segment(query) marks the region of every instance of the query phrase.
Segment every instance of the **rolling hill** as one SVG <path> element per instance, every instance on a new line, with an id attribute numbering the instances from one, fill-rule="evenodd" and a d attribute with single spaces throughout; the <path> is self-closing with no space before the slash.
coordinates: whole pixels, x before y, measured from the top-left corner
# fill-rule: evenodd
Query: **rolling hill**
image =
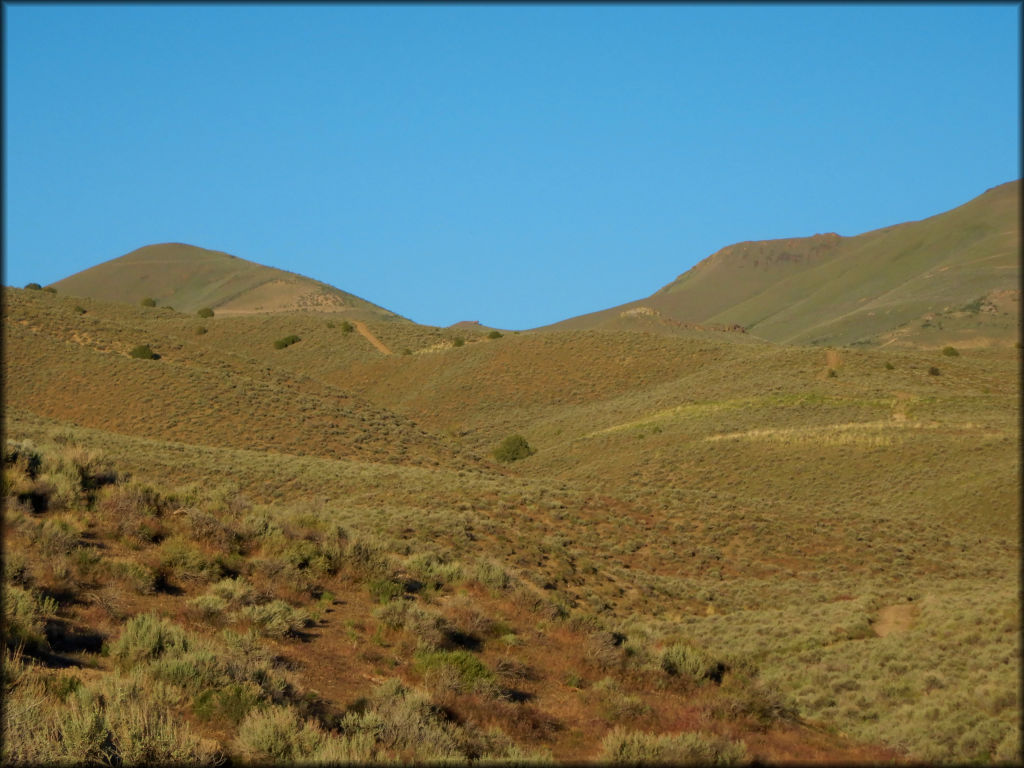
<path id="1" fill-rule="evenodd" d="M 1018 237 L 1007 213 L 1019 197 L 1010 184 L 946 215 L 848 239 L 833 235 L 725 249 L 650 299 L 568 327 L 501 333 L 469 321 L 447 328 L 424 327 L 317 282 L 190 246 L 151 246 L 57 283 L 58 290 L 3 289 L 4 764 L 492 763 L 901 764 L 1020 763 L 1020 351 L 995 333 L 1015 318 L 1006 249 Z M 815 317 L 811 338 L 852 339 L 846 348 L 812 346 L 792 323 Z M 508 463 L 494 449 L 518 434 L 534 452 Z M 892 318 L 928 310 L 931 328 L 911 321 L 893 337 Z M 958 281 L 976 300 L 954 312 L 921 301 L 957 302 Z M 873 336 L 860 304 L 891 312 Z M 936 349 L 959 324 L 963 343 Z"/>
<path id="2" fill-rule="evenodd" d="M 560 322 L 548 327 L 561 329 L 655 327 L 682 323 L 715 326 L 742 325 L 749 333 L 779 343 L 829 345 L 981 345 L 991 343 L 1011 344 L 1017 340 L 1020 312 L 1020 180 L 995 187 L 956 209 L 919 221 L 899 224 L 848 238 L 832 233 L 800 238 L 738 243 L 721 249 L 649 297 Z"/>
<path id="3" fill-rule="evenodd" d="M 137 304 L 145 298 L 152 298 L 159 304 L 191 314 L 206 306 L 222 314 L 263 313 L 302 310 L 326 312 L 348 312 L 360 317 L 397 317 L 394 313 L 332 286 L 286 271 L 254 263 L 226 253 L 179 243 L 166 243 L 146 246 L 58 281 L 52 285 L 62 294 L 118 302 Z"/>

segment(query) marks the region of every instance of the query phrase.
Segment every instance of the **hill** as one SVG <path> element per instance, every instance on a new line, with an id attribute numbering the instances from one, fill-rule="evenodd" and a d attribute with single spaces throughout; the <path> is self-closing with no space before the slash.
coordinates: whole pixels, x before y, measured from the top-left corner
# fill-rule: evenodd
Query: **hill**
<path id="1" fill-rule="evenodd" d="M 398 317 L 391 312 L 358 297 L 321 282 L 282 270 L 253 263 L 229 254 L 178 243 L 166 243 L 146 246 L 63 279 L 52 285 L 61 293 L 72 296 L 135 304 L 146 298 L 154 299 L 161 306 L 170 306 L 188 314 L 205 307 L 223 314 L 261 313 L 303 310 L 326 312 L 348 312 L 360 317 L 371 316 Z"/>
<path id="2" fill-rule="evenodd" d="M 366 336 L 340 316 L 316 311 L 195 315 L 32 290 L 4 290 L 5 763 L 250 761 L 603 761 L 871 763 L 1019 762 L 1019 350 L 1011 347 L 821 349 L 772 343 L 748 334 L 668 323 L 669 331 L 554 331 L 493 334 L 481 327 L 429 328 L 380 314 L 365 317 Z M 491 451 L 513 433 L 523 436 L 536 453 L 507 465 Z M 159 358 L 132 357 L 142 343 Z"/>
<path id="3" fill-rule="evenodd" d="M 1011 344 L 1017 340 L 1020 314 L 1020 180 L 995 187 L 958 208 L 920 221 L 899 224 L 848 238 L 832 233 L 799 238 L 740 243 L 723 248 L 645 299 L 555 323 L 550 329 L 627 328 L 639 323 L 669 325 L 676 323 L 742 327 L 749 333 L 779 343 L 829 345 L 957 345 Z"/>

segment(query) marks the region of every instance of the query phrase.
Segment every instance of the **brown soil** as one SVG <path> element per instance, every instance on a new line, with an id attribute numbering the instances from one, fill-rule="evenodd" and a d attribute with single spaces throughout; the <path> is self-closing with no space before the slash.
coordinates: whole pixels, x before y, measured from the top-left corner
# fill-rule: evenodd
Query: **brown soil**
<path id="1" fill-rule="evenodd" d="M 917 606 L 907 603 L 885 606 L 879 610 L 878 618 L 872 626 L 875 633 L 880 637 L 884 637 L 892 633 L 900 633 L 909 630 L 913 624 L 917 613 Z"/>
<path id="2" fill-rule="evenodd" d="M 388 355 L 392 354 L 391 350 L 378 339 L 368 328 L 364 322 L 357 320 L 352 320 L 353 324 L 358 332 L 363 336 L 377 349 L 384 355 Z"/>

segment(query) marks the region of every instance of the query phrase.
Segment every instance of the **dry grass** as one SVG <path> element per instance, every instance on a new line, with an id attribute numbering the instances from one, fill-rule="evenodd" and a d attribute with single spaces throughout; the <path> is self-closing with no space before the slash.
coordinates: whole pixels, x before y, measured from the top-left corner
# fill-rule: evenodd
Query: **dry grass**
<path id="1" fill-rule="evenodd" d="M 495 339 L 460 328 L 466 344 L 384 359 L 360 335 L 326 327 L 322 316 L 214 317 L 208 334 L 196 338 L 193 319 L 93 302 L 82 315 L 58 296 L 7 290 L 5 581 L 13 612 L 8 643 L 29 676 L 50 679 L 60 658 L 99 678 L 137 674 L 161 681 L 165 710 L 181 714 L 196 738 L 236 758 L 349 759 L 597 759 L 634 750 L 676 754 L 658 734 L 699 731 L 709 744 L 745 743 L 747 758 L 866 761 L 1012 759 L 1019 702 L 1008 685 L 1019 666 L 1012 579 L 1019 561 L 1018 353 L 970 349 L 941 360 L 943 376 L 928 376 L 941 351 L 843 350 L 837 378 L 823 377 L 823 352 L 708 336 L 591 333 L 511 334 Z M 188 641 L 185 649 L 114 663 L 131 616 L 164 615 Z M 369 321 L 374 333 L 391 348 L 429 349 L 457 331 Z M 523 433 L 537 454 L 505 467 L 485 457 L 492 445 L 511 433 Z M 878 611 L 911 599 L 919 609 L 907 631 L 875 636 Z M 67 719 L 72 705 L 25 684 L 25 704 Z M 377 687 L 400 679 L 406 708 L 384 708 Z M 665 656 L 695 662 L 704 675 L 667 672 Z M 150 342 L 161 360 L 130 361 L 126 350 Z M 304 342 L 275 352 L 270 341 L 292 331 Z M 429 735 L 421 752 L 403 728 Z M 826 731 L 803 731 L 794 716 Z M 268 344 L 245 343 L 256 331 Z"/>

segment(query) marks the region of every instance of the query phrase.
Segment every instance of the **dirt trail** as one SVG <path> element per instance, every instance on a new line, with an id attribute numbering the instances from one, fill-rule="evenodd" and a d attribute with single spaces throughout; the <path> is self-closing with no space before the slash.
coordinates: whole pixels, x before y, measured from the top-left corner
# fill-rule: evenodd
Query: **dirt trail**
<path id="1" fill-rule="evenodd" d="M 368 328 L 363 321 L 353 320 L 352 322 L 358 332 L 363 336 L 377 349 L 384 355 L 388 355 L 392 354 L 390 349 L 379 340 Z"/>
<path id="2" fill-rule="evenodd" d="M 872 627 L 878 637 L 884 637 L 892 633 L 906 632 L 913 625 L 917 610 L 914 604 L 903 603 L 884 607 L 879 610 L 878 618 Z"/>

